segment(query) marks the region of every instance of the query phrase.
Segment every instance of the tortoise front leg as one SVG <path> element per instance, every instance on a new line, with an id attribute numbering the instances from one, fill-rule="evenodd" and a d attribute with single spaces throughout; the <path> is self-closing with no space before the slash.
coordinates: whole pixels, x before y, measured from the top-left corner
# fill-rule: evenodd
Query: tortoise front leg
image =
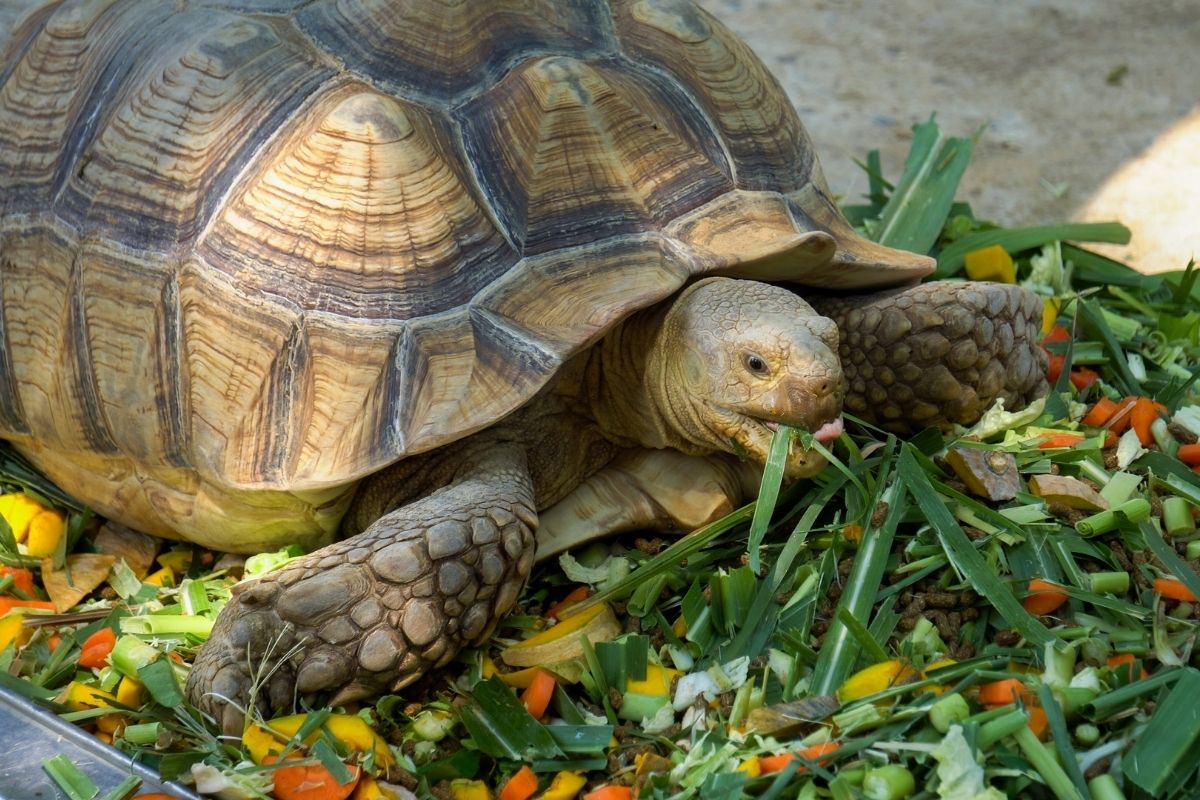
<path id="1" fill-rule="evenodd" d="M 952 423 L 971 425 L 1000 397 L 1009 411 L 1023 407 L 1047 391 L 1045 355 L 1040 346 L 1043 302 L 1036 294 L 1016 286 L 995 283 L 938 281 L 864 296 L 805 296 L 820 313 L 834 319 L 840 331 L 839 355 L 849 388 L 843 404 L 846 411 L 899 434 Z"/>
<path id="2" fill-rule="evenodd" d="M 584 481 L 566 497 L 541 513 L 537 541 L 537 560 L 541 561 L 584 543 L 618 532 L 633 530 L 653 530 L 672 533 L 691 531 L 715 521 L 756 495 L 763 467 L 752 461 L 740 461 L 731 455 L 690 456 L 671 449 L 658 450 L 629 450 Z"/>
<path id="3" fill-rule="evenodd" d="M 533 490 L 523 449 L 499 445 L 463 472 L 449 486 L 382 516 L 362 533 L 319 550 L 258 581 L 241 586 L 219 616 L 211 636 L 198 655 L 186 685 L 190 700 L 217 719 L 228 734 L 241 735 L 244 710 L 254 704 L 264 715 L 293 704 L 296 695 L 332 692 L 331 705 L 405 687 L 429 669 L 447 664 L 461 647 L 486 640 L 498 619 L 513 606 L 532 568 L 537 521 Z"/>

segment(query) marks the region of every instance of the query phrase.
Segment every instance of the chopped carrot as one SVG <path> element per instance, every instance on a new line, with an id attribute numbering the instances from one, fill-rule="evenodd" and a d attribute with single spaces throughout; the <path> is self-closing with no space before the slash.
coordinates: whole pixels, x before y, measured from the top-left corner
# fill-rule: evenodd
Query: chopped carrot
<path id="1" fill-rule="evenodd" d="M 31 571 L 27 569 L 0 565 L 0 577 L 11 576 L 13 580 L 13 587 L 19 590 L 29 596 L 33 596 L 35 592 L 33 575 Z"/>
<path id="2" fill-rule="evenodd" d="M 1035 578 L 1029 581 L 1029 593 L 1022 601 L 1025 610 L 1032 614 L 1039 615 L 1049 614 L 1055 611 L 1067 601 L 1068 597 L 1059 585 L 1039 578 Z"/>
<path id="3" fill-rule="evenodd" d="M 1066 327 L 1060 324 L 1053 326 L 1043 339 L 1043 344 L 1048 343 L 1068 342 L 1072 338 L 1070 333 Z"/>
<path id="4" fill-rule="evenodd" d="M 1149 446 L 1154 440 L 1151 431 L 1151 426 L 1160 413 L 1160 409 L 1165 412 L 1165 407 L 1146 397 L 1138 397 L 1130 414 L 1131 425 L 1136 432 L 1140 441 L 1143 446 Z"/>
<path id="5" fill-rule="evenodd" d="M 793 753 L 783 753 L 776 755 L 763 755 L 758 757 L 760 770 L 760 774 L 770 774 L 781 771 L 796 758 Z"/>
<path id="6" fill-rule="evenodd" d="M 1137 397 L 1125 397 L 1118 405 L 1117 411 L 1111 416 L 1106 424 L 1109 430 L 1118 435 L 1119 435 L 1129 428 L 1132 418 L 1132 410 L 1137 401 Z"/>
<path id="7" fill-rule="evenodd" d="M 335 777 L 321 764 L 297 764 L 278 767 L 271 772 L 273 787 L 271 794 L 277 800 L 344 800 L 350 796 L 358 783 L 361 773 L 357 766 L 346 765 L 352 776 L 350 781 L 344 784 L 338 783 Z M 272 755 L 263 760 L 267 763 L 273 763 L 278 757 Z"/>
<path id="8" fill-rule="evenodd" d="M 590 593 L 589 587 L 585 586 L 579 586 L 566 595 L 562 600 L 554 604 L 545 612 L 544 617 L 548 619 L 557 619 L 563 610 L 569 606 L 582 601 L 588 597 Z"/>
<path id="9" fill-rule="evenodd" d="M 0 597 L 0 615 L 7 613 L 14 608 L 32 608 L 52 611 L 56 611 L 56 607 L 52 602 L 36 600 L 23 600 L 12 597 Z"/>
<path id="10" fill-rule="evenodd" d="M 510 777 L 501 790 L 498 796 L 498 800 L 526 800 L 536 792 L 538 787 L 538 781 L 536 775 L 528 765 L 524 765 L 519 771 Z"/>
<path id="11" fill-rule="evenodd" d="M 1132 670 L 1137 658 L 1131 653 L 1123 653 L 1109 656 L 1106 663 L 1110 669 L 1119 672 L 1123 668 L 1127 669 L 1130 674 L 1129 678 L 1132 678 Z M 1144 680 L 1149 677 L 1148 671 L 1143 667 L 1140 672 L 1140 679 Z"/>
<path id="12" fill-rule="evenodd" d="M 1029 716 L 1027 725 L 1039 740 L 1044 739 L 1049 727 L 1048 716 L 1044 709 L 1039 706 L 1031 706 L 1027 709 Z"/>
<path id="13" fill-rule="evenodd" d="M 1069 378 L 1072 384 L 1079 390 L 1085 389 L 1100 378 L 1099 372 L 1086 367 L 1077 367 L 1072 369 Z"/>
<path id="14" fill-rule="evenodd" d="M 1057 382 L 1065 365 L 1065 357 L 1063 356 L 1051 353 L 1048 357 L 1047 379 L 1051 383 Z"/>
<path id="15" fill-rule="evenodd" d="M 864 531 L 862 526 L 858 524 L 845 525 L 841 532 L 842 536 L 848 541 L 856 543 L 861 542 Z"/>
<path id="16" fill-rule="evenodd" d="M 798 756 L 804 760 L 817 762 L 823 765 L 822 757 L 838 749 L 840 745 L 835 742 L 825 742 L 805 748 L 796 753 L 785 753 L 777 755 L 762 756 L 758 757 L 761 774 L 769 774 L 781 771 Z M 805 766 L 799 766 L 798 774 L 804 772 Z"/>
<path id="17" fill-rule="evenodd" d="M 1025 686 L 1019 679 L 1011 678 L 983 683 L 979 688 L 978 698 L 980 703 L 986 706 L 997 706 L 1010 704 L 1030 696 Z"/>
<path id="18" fill-rule="evenodd" d="M 591 792 L 584 796 L 583 800 L 632 800 L 633 797 L 632 788 L 628 786 L 616 785 L 611 784 L 599 788 Z"/>
<path id="19" fill-rule="evenodd" d="M 1111 429 L 1105 432 L 1105 439 L 1103 445 L 1103 449 L 1110 449 L 1116 447 L 1119 442 L 1119 437 Z"/>
<path id="20" fill-rule="evenodd" d="M 1070 433 L 1063 433 L 1044 437 L 1038 445 L 1038 449 L 1044 449 L 1067 448 L 1072 447 L 1084 441 L 1086 437 L 1082 434 Z"/>
<path id="21" fill-rule="evenodd" d="M 1169 599 L 1187 602 L 1197 602 L 1197 597 L 1187 586 L 1177 579 L 1169 578 L 1158 578 L 1153 581 L 1153 585 L 1154 591 L 1162 597 Z"/>
<path id="22" fill-rule="evenodd" d="M 111 627 L 105 627 L 98 630 L 87 638 L 82 645 L 82 651 L 79 660 L 79 666 L 87 668 L 102 668 L 106 666 L 108 657 L 115 645 L 116 641 L 115 633 Z"/>
<path id="23" fill-rule="evenodd" d="M 1185 444 L 1180 446 L 1177 453 L 1177 457 L 1184 463 L 1193 467 L 1200 466 L 1200 444 Z"/>
<path id="24" fill-rule="evenodd" d="M 1119 407 L 1117 403 L 1106 397 L 1101 397 L 1083 418 L 1082 421 L 1084 425 L 1092 427 L 1099 427 L 1104 425 L 1115 414 Z"/>
<path id="25" fill-rule="evenodd" d="M 532 681 L 522 694 L 521 699 L 529 712 L 533 717 L 539 719 L 545 714 L 553 695 L 556 684 L 553 674 L 543 668 L 536 668 Z"/>
<path id="26" fill-rule="evenodd" d="M 50 652 L 53 653 L 57 648 L 61 642 L 61 636 L 57 633 L 51 633 L 47 639 L 47 645 Z"/>

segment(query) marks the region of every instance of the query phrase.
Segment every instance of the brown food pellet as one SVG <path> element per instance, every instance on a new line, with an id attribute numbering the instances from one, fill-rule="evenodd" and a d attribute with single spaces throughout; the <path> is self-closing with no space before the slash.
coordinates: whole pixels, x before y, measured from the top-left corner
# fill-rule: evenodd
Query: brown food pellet
<path id="1" fill-rule="evenodd" d="M 1015 631 L 1009 630 L 1003 630 L 997 632 L 993 637 L 993 642 L 998 645 L 1004 647 L 1011 647 L 1016 645 L 1021 639 L 1020 634 Z"/>

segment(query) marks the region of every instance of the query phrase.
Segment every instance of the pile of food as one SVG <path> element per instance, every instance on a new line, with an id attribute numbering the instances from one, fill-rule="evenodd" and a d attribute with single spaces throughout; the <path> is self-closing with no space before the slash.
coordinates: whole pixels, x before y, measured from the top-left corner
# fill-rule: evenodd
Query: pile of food
<path id="1" fill-rule="evenodd" d="M 876 153 L 867 158 L 871 197 L 845 212 L 871 239 L 937 256 L 937 278 L 964 277 L 1021 284 L 1044 296 L 1051 394 L 1024 411 L 994 408 L 976 426 L 951 435 L 930 429 L 906 441 L 856 423 L 826 450 L 831 466 L 814 479 L 782 486 L 780 463 L 768 462 L 759 501 L 679 540 L 634 535 L 590 546 L 540 570 L 487 647 L 470 651 L 398 697 L 249 721 L 240 740 L 225 737 L 182 697 L 182 678 L 236 582 L 261 576 L 301 554 L 294 549 L 239 559 L 146 537 L 95 518 L 5 450 L 0 468 L 0 684 L 213 797 L 320 800 L 425 796 L 470 800 L 779 797 L 971 800 L 1010 797 L 1057 798 L 1194 797 L 1200 776 L 1200 673 L 1194 647 L 1200 624 L 1200 412 L 1193 384 L 1200 368 L 1200 294 L 1194 269 L 1148 277 L 1067 241 L 1121 240 L 1120 225 L 1069 225 L 1006 230 L 978 219 L 953 196 L 970 155 L 971 140 L 943 138 L 932 123 L 916 127 L 913 151 L 895 187 L 882 180 Z M 60 756 L 43 765 L 72 800 L 99 795 L 85 773 Z M 781 427 L 772 448 L 781 455 L 797 432 Z M 138 791 L 133 778 L 108 796 L 117 799 Z"/>

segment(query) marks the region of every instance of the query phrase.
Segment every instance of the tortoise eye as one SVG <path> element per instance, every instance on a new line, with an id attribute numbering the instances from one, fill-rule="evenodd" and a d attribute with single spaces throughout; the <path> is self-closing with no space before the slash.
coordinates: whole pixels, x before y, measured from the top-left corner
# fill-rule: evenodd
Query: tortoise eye
<path id="1" fill-rule="evenodd" d="M 756 353 L 747 353 L 744 358 L 745 365 L 748 370 L 756 375 L 765 376 L 769 374 L 769 371 L 765 359 Z"/>

